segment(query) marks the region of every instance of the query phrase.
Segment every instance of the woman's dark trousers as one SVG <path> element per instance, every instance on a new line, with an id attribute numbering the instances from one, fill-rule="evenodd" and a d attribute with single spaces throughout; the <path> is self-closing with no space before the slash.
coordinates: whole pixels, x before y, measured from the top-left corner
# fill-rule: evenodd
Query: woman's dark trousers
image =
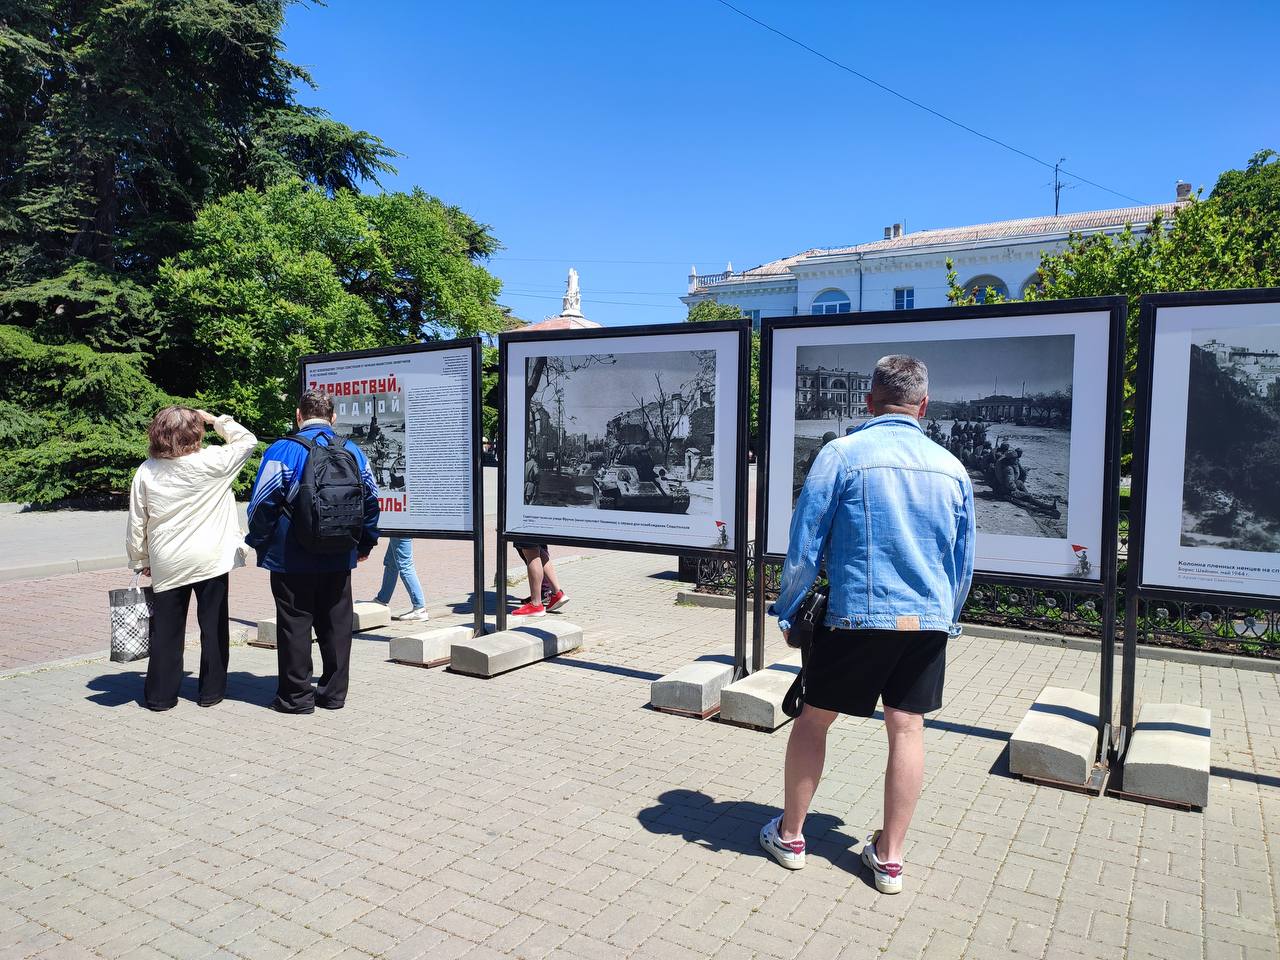
<path id="1" fill-rule="evenodd" d="M 166 710 L 176 705 L 182 677 L 186 625 L 191 595 L 195 593 L 201 642 L 198 702 L 203 706 L 210 706 L 222 700 L 225 695 L 229 657 L 228 593 L 229 579 L 227 573 L 210 579 L 154 593 L 150 635 L 150 654 L 144 690 L 144 705 L 153 710 Z"/>

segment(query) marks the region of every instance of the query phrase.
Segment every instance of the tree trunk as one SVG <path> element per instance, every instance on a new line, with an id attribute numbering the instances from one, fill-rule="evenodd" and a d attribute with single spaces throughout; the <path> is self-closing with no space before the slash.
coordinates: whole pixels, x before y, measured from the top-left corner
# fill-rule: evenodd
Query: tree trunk
<path id="1" fill-rule="evenodd" d="M 95 167 L 95 192 L 97 203 L 93 224 L 92 260 L 109 270 L 114 267 L 114 238 L 118 212 L 116 181 L 116 167 L 114 155 L 101 160 Z"/>

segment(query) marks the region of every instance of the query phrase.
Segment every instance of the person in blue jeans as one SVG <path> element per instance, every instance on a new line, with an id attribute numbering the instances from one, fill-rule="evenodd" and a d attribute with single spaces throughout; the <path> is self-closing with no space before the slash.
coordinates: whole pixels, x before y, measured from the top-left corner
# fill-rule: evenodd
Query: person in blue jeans
<path id="1" fill-rule="evenodd" d="M 389 606 L 398 579 L 402 580 L 409 595 L 411 609 L 403 613 L 394 615 L 393 619 L 403 621 L 427 621 L 429 617 L 421 584 L 415 569 L 411 539 L 391 536 L 384 559 L 384 574 L 381 587 L 374 601 L 385 606 Z"/>

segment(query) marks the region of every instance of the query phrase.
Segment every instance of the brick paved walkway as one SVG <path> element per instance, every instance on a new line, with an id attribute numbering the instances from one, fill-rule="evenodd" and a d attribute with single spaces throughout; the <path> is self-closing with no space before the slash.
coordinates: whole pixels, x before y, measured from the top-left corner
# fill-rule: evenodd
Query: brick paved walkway
<path id="1" fill-rule="evenodd" d="M 108 590 L 128 586 L 131 574 L 124 568 L 30 580 L 0 581 L 0 607 L 5 613 L 5 632 L 0 642 L 0 671 L 72 657 L 93 655 L 107 648 L 109 640 Z M 469 541 L 420 541 L 415 549 L 415 562 L 432 614 L 444 612 L 450 605 L 468 597 L 472 588 L 472 549 Z M 230 594 L 233 633 L 254 630 L 259 617 L 275 615 L 267 573 L 255 567 L 232 571 Z M 373 598 L 381 584 L 385 546 L 379 544 L 369 561 L 359 566 L 353 576 L 353 590 L 357 599 Z M 494 572 L 494 518 L 487 518 L 486 584 L 491 584 Z M 408 608 L 407 596 L 402 585 L 397 586 L 392 609 Z M 557 548 L 555 557 L 590 556 L 592 550 Z M 510 551 L 509 570 L 512 577 L 524 569 L 514 551 Z M 189 614 L 189 630 L 196 630 L 194 603 Z"/>
<path id="2" fill-rule="evenodd" d="M 757 850 L 755 832 L 779 807 L 786 728 L 771 736 L 646 710 L 648 679 L 730 641 L 730 615 L 675 604 L 670 559 L 610 554 L 575 563 L 572 618 L 587 630 L 584 651 L 488 681 L 388 664 L 383 641 L 357 641 L 348 709 L 286 718 L 264 709 L 274 687 L 272 652 L 235 647 L 230 700 L 206 711 L 185 700 L 171 713 L 155 716 L 136 706 L 142 675 L 137 666 L 84 662 L 0 680 L 0 957 L 347 958 L 805 958 L 1280 958 L 1276 935 L 1280 824 L 1280 679 L 1276 675 L 1143 661 L 1138 676 L 1143 695 L 1200 701 L 1215 711 L 1214 775 L 1207 811 L 1189 814 L 1029 786 L 1002 773 L 1005 740 L 1042 684 L 1093 686 L 1096 666 L 1086 653 L 1009 642 L 961 639 L 950 652 L 946 708 L 928 724 L 926 787 L 908 847 L 908 891 L 896 898 L 878 897 L 857 861 L 862 836 L 878 824 L 884 745 L 880 722 L 841 720 L 833 730 L 824 780 L 807 830 L 813 856 L 804 872 L 787 873 Z"/>

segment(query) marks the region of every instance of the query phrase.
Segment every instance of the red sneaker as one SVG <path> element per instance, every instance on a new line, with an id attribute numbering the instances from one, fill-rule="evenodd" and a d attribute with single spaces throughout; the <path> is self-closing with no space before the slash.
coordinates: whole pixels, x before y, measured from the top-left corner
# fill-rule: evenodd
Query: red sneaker
<path id="1" fill-rule="evenodd" d="M 546 599 L 545 603 L 546 609 L 550 612 L 557 611 L 566 605 L 569 599 L 563 590 L 559 590 Z"/>
<path id="2" fill-rule="evenodd" d="M 538 617 L 542 617 L 546 615 L 546 608 L 540 604 L 526 603 L 513 610 L 510 615 L 514 617 L 524 617 L 529 618 Z"/>

